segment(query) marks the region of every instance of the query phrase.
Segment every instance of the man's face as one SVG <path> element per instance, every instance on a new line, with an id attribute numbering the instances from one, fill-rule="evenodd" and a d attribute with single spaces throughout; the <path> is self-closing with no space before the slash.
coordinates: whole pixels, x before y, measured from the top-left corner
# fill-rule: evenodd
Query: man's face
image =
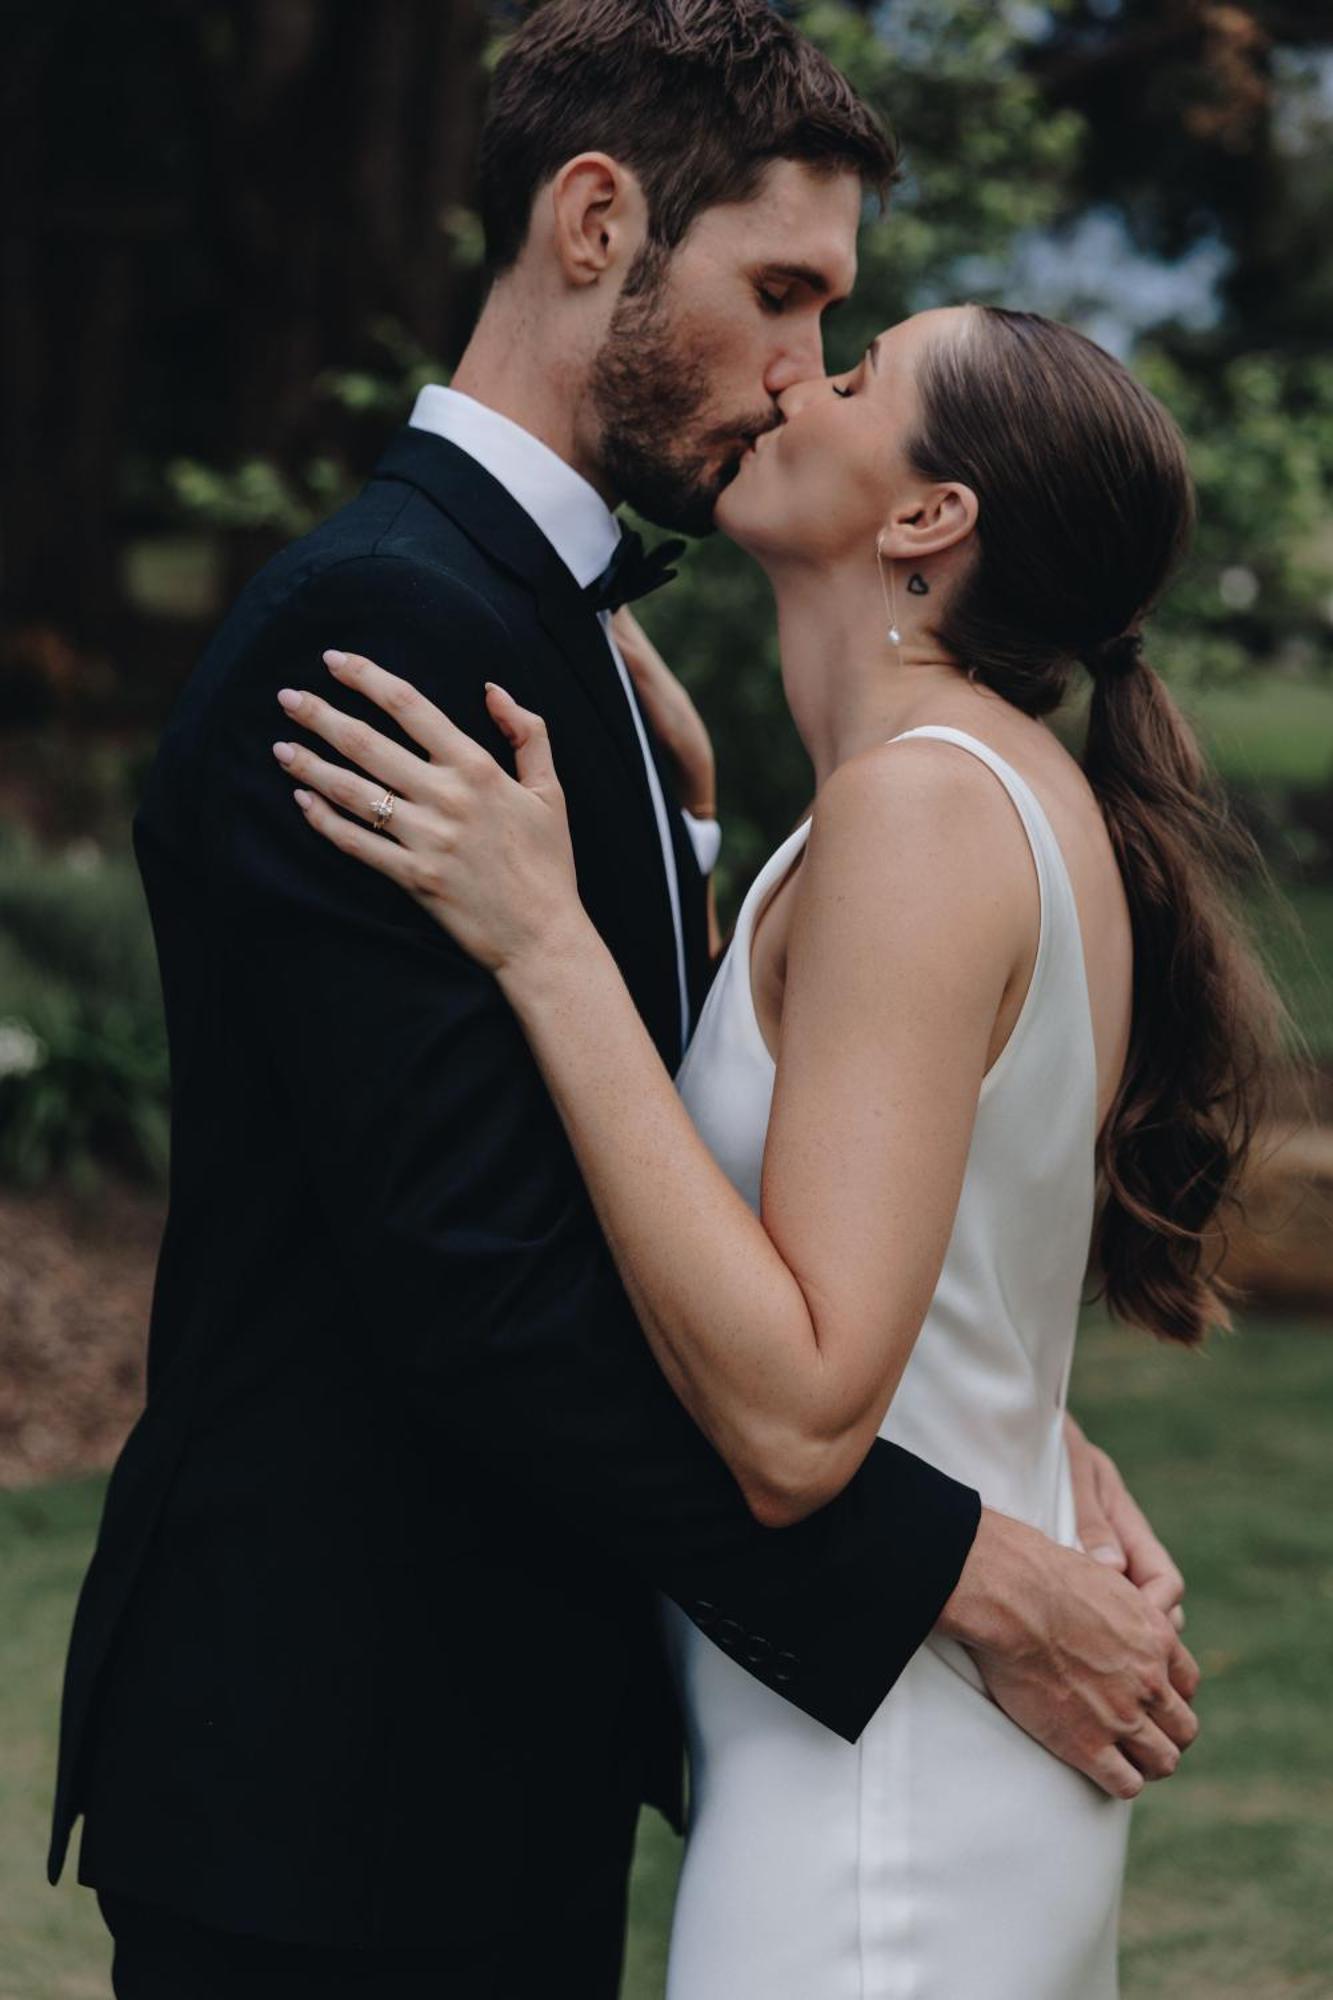
<path id="1" fill-rule="evenodd" d="M 850 293 L 856 274 L 856 236 L 863 191 L 854 173 L 821 174 L 802 162 L 775 161 L 751 200 L 710 207 L 698 216 L 675 253 L 662 258 L 649 245 L 626 281 L 588 385 L 601 429 L 600 460 L 607 485 L 655 524 L 697 535 L 711 532 L 715 505 L 755 437 L 782 421 L 776 398 L 795 383 L 823 373 L 822 314 Z"/>

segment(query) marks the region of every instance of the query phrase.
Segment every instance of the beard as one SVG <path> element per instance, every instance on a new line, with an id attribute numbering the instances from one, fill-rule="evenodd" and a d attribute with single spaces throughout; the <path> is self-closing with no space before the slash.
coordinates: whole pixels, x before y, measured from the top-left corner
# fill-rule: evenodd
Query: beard
<path id="1" fill-rule="evenodd" d="M 707 363 L 673 322 L 665 301 L 666 256 L 647 247 L 629 273 L 591 372 L 589 388 L 601 426 L 600 465 L 608 484 L 644 518 L 662 528 L 701 538 L 715 531 L 714 512 L 720 494 L 736 475 L 750 442 L 777 422 L 772 408 L 705 428 L 711 386 Z"/>

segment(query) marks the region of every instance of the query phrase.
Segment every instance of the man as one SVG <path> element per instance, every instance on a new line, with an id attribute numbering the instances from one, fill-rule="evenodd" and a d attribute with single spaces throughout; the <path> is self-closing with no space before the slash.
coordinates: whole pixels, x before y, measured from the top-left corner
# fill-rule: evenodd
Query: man
<path id="1" fill-rule="evenodd" d="M 702 866 L 609 636 L 609 610 L 646 580 L 606 505 L 625 496 L 661 522 L 702 532 L 748 441 L 775 421 L 780 390 L 820 370 L 820 312 L 851 287 L 861 190 L 888 180 L 890 143 L 838 73 L 760 0 L 560 0 L 537 13 L 501 63 L 482 155 L 482 201 L 495 282 L 452 392 L 428 390 L 356 502 L 270 563 L 239 598 L 189 683 L 167 730 L 134 827 L 162 962 L 175 1085 L 172 1191 L 151 1327 L 147 1408 L 116 1469 L 71 1645 L 51 1867 L 58 1874 L 72 1817 L 86 1815 L 79 1878 L 97 1888 L 113 1934 L 119 1996 L 388 1993 L 419 1985 L 469 1997 L 616 1993 L 634 1818 L 645 1797 L 679 1820 L 680 1739 L 654 1623 L 658 1587 L 768 1685 L 853 1740 L 936 1620 L 977 1649 L 995 1695 L 1023 1725 L 1116 1790 L 1166 1772 L 1191 1732 L 1192 1667 L 1164 1615 L 1177 1581 L 1102 1471 L 1152 1593 L 979 1507 L 978 1496 L 883 1442 L 837 1502 L 794 1529 L 764 1530 L 652 1365 L 552 1109 L 498 989 L 394 889 L 311 838 L 269 753 L 279 686 L 312 683 L 326 646 L 361 650 L 412 681 L 499 754 L 481 695 L 491 677 L 546 715 L 570 811 L 582 890 L 665 1060 L 677 1063 L 708 979 Z"/>

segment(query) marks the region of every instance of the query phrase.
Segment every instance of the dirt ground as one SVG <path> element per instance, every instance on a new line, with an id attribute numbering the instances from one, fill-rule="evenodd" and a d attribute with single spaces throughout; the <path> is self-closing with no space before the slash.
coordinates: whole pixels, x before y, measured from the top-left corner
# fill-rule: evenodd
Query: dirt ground
<path id="1" fill-rule="evenodd" d="M 0 1488 L 27 1486 L 110 1466 L 141 1407 L 144 1353 L 155 1264 L 164 1215 L 162 1200 L 109 1182 L 98 1194 L 80 1200 L 63 1193 L 24 1194 L 0 1190 Z"/>

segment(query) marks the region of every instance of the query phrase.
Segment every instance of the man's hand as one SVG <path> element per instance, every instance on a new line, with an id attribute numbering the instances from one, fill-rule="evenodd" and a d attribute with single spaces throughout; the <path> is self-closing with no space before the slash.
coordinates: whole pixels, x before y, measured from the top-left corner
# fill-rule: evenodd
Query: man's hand
<path id="1" fill-rule="evenodd" d="M 1079 1536 L 1084 1549 L 1093 1559 L 1121 1572 L 1160 1610 L 1165 1612 L 1178 1632 L 1185 1623 L 1182 1601 L 1185 1587 L 1183 1576 L 1127 1489 L 1117 1466 L 1105 1451 L 1091 1444 L 1074 1418 L 1065 1413 L 1065 1436 L 1070 1462 Z"/>
<path id="2" fill-rule="evenodd" d="M 1115 1568 L 1060 1545 L 1017 1520 L 986 1510 L 963 1573 L 937 1629 L 965 1644 L 975 1656 L 993 1700 L 1029 1734 L 1112 1796 L 1136 1797 L 1147 1780 L 1169 1777 L 1199 1730 L 1190 1704 L 1200 1681 L 1197 1665 L 1177 1636 L 1165 1612 Z"/>
<path id="3" fill-rule="evenodd" d="M 647 719 L 674 764 L 680 788 L 680 803 L 695 817 L 710 818 L 716 815 L 716 778 L 714 754 L 709 733 L 691 698 L 627 606 L 621 608 L 612 619 L 612 629 Z"/>

